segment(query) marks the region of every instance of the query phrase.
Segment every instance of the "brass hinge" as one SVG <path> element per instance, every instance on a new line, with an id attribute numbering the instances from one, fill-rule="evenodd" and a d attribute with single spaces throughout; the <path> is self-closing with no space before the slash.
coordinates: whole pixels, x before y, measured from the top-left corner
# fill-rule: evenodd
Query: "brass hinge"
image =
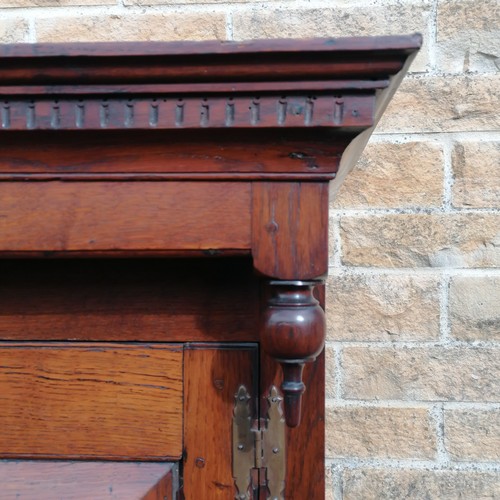
<path id="1" fill-rule="evenodd" d="M 280 500 L 284 498 L 285 475 L 286 470 L 285 435 L 285 423 L 281 406 L 282 399 L 276 387 L 272 386 L 267 397 L 268 407 L 267 418 L 261 420 L 252 418 L 251 398 L 246 388 L 241 384 L 236 394 L 233 421 L 233 476 L 237 490 L 236 498 L 240 500 L 252 500 L 258 497 L 260 488 L 264 486 L 268 491 L 267 499 L 274 500 Z"/>

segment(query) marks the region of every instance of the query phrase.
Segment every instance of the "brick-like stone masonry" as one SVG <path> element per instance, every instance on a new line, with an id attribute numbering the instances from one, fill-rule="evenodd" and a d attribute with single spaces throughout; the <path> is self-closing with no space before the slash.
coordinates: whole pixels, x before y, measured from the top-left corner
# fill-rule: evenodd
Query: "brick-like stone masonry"
<path id="1" fill-rule="evenodd" d="M 233 39 L 392 34 L 420 31 L 424 36 L 424 46 L 378 127 L 366 151 L 331 205 L 331 263 L 328 287 L 326 499 L 500 499 L 500 5 L 497 0 L 203 0 L 0 0 L 0 42 Z"/>

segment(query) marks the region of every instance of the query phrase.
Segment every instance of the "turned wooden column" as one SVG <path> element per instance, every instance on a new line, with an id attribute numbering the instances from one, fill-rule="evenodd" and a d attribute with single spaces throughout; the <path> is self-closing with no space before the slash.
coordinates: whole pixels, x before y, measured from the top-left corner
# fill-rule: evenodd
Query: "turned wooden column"
<path id="1" fill-rule="evenodd" d="M 324 312 L 313 295 L 314 287 L 323 283 L 328 267 L 328 184 L 324 182 L 280 182 L 276 183 L 255 183 L 253 187 L 253 243 L 252 254 L 256 270 L 263 275 L 266 283 L 265 299 L 262 303 L 260 337 L 263 350 L 281 364 L 283 373 L 281 388 L 283 393 L 285 419 L 288 426 L 295 427 L 300 423 L 302 395 L 306 388 L 302 380 L 304 363 L 314 361 L 323 348 L 325 335 L 325 323 Z"/>
<path id="2" fill-rule="evenodd" d="M 324 347 L 325 331 L 325 318 L 323 310 L 313 295 L 314 288 L 321 281 L 270 281 L 268 285 L 269 289 L 269 297 L 262 313 L 261 341 L 263 349 L 281 364 L 283 371 L 283 380 L 281 387 L 284 398 L 284 407 L 285 419 L 288 426 L 295 427 L 300 424 L 301 414 L 301 401 L 302 395 L 306 388 L 302 380 L 302 375 L 304 363 L 314 361 Z"/>

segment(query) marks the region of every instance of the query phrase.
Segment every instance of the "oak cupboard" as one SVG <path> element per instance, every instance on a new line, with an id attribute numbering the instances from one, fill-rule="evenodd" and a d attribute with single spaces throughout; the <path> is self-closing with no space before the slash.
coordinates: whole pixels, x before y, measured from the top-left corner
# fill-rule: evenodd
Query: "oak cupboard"
<path id="1" fill-rule="evenodd" d="M 352 167 L 420 45 L 420 35 L 390 37 L 221 42 L 2 45 L 0 53 L 0 499 L 233 499 L 321 499 L 324 495 L 324 279 L 328 270 L 328 197 Z"/>

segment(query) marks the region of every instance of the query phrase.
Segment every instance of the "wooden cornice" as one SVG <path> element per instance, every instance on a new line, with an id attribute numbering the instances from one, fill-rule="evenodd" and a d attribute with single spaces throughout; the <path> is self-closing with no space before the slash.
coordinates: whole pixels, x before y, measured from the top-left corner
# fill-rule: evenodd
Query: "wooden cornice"
<path id="1" fill-rule="evenodd" d="M 240 43 L 232 42 L 134 43 L 108 44 L 24 44 L 0 46 L 0 62 L 1 128 L 5 130 L 53 129 L 57 130 L 219 128 L 348 127 L 365 128 L 372 124 L 374 92 L 388 86 L 390 77 L 400 71 L 406 59 L 420 44 L 419 36 L 403 37 L 257 41 Z"/>
<path id="2" fill-rule="evenodd" d="M 398 71 L 408 56 L 422 44 L 420 35 L 405 36 L 307 39 L 301 40 L 263 40 L 244 42 L 173 42 L 46 44 L 17 44 L 0 46 L 0 56 L 5 63 L 0 71 L 0 80 L 10 85 L 59 84 L 147 83 L 246 82 L 328 80 L 333 79 L 384 78 Z"/>
<path id="3" fill-rule="evenodd" d="M 0 163 L 0 180 L 23 180 L 27 174 L 31 180 L 124 179 L 163 179 L 167 176 L 186 178 L 214 175 L 235 179 L 242 176 L 247 179 L 268 178 L 300 179 L 304 175 L 317 180 L 335 178 L 343 149 L 360 133 L 374 126 L 380 108 L 379 95 L 397 86 L 391 82 L 421 45 L 421 35 L 297 40 L 265 40 L 246 42 L 171 42 L 68 44 L 28 44 L 0 45 L 0 144 L 8 144 L 5 155 L 11 159 L 8 170 Z M 24 148 L 25 140 L 16 134 L 23 131 L 30 133 L 32 154 Z M 51 155 L 49 164 L 42 163 L 53 142 L 57 144 L 59 156 Z M 188 142 L 193 153 L 188 162 L 181 151 Z M 91 156 L 97 147 L 104 158 L 101 162 Z M 63 140 L 50 134 L 55 131 L 70 134 Z M 142 134 L 140 140 L 127 136 L 135 131 Z M 47 136 L 33 135 L 36 131 L 49 132 Z M 22 165 L 22 169 L 12 169 L 13 164 Z M 74 156 L 83 149 L 86 155 Z"/>

